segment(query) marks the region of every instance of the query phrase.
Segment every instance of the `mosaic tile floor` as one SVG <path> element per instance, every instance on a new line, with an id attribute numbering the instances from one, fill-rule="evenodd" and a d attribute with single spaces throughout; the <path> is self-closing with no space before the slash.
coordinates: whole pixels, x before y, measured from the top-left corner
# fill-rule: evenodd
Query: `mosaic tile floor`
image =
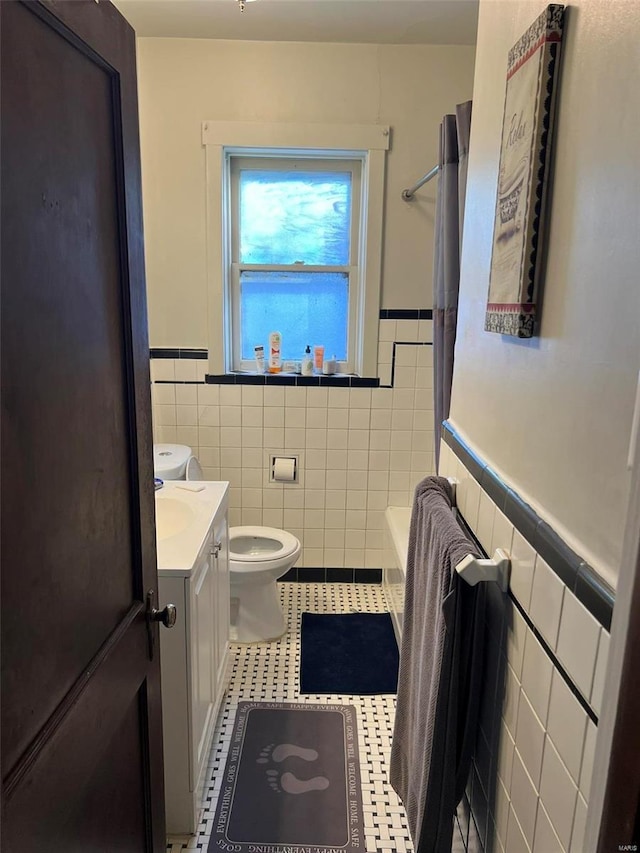
<path id="1" fill-rule="evenodd" d="M 284 701 L 351 704 L 357 707 L 362 790 L 365 827 L 366 853 L 381 851 L 411 853 L 412 848 L 403 807 L 387 780 L 395 704 L 394 696 L 299 695 L 300 623 L 302 612 L 379 612 L 387 610 L 381 585 L 372 584 L 342 584 L 280 583 L 279 587 L 288 621 L 288 633 L 278 642 L 244 646 L 232 644 L 230 652 L 230 677 L 213 740 L 213 744 L 208 766 L 205 799 L 206 807 L 196 836 L 186 838 L 169 837 L 167 850 L 171 853 L 184 850 L 207 850 L 214 818 L 216 804 L 238 701 L 246 700 Z"/>

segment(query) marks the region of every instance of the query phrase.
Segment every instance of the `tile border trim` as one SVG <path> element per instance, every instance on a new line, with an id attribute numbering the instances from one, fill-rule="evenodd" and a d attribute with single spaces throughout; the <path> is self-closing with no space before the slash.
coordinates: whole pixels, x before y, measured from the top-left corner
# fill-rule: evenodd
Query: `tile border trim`
<path id="1" fill-rule="evenodd" d="M 176 380 L 173 379 L 169 380 L 153 380 L 152 384 L 157 385 L 202 385 L 207 384 L 202 380 Z"/>
<path id="2" fill-rule="evenodd" d="M 433 316 L 433 311 L 430 307 L 429 309 L 381 309 L 379 313 L 379 319 L 403 319 L 430 320 Z"/>
<path id="3" fill-rule="evenodd" d="M 150 349 L 150 359 L 208 359 L 208 350 L 201 348 L 173 348 L 158 347 Z"/>
<path id="4" fill-rule="evenodd" d="M 352 568 L 294 567 L 278 580 L 284 582 L 304 582 L 327 583 L 333 582 L 350 583 L 367 583 L 382 584 L 382 569 Z"/>
<path id="5" fill-rule="evenodd" d="M 442 438 L 484 490 L 522 535 L 605 630 L 610 632 L 615 593 L 587 562 L 572 550 L 550 525 L 546 522 L 512 489 L 468 446 L 449 422 L 442 423 Z"/>

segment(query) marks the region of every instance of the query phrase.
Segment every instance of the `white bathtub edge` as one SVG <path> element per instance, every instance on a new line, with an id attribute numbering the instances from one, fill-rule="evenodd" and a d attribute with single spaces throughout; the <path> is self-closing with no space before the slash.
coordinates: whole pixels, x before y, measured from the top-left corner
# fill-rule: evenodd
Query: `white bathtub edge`
<path id="1" fill-rule="evenodd" d="M 411 507 L 401 507 L 389 506 L 385 511 L 385 515 L 386 523 L 389 529 L 397 560 L 397 565 L 404 575 L 406 575 L 406 569 L 411 513 Z"/>
<path id="2" fill-rule="evenodd" d="M 404 592 L 411 513 L 411 507 L 398 507 L 390 506 L 385 509 L 385 525 L 384 538 L 385 542 L 384 557 L 383 587 L 391 615 L 398 645 L 401 646 L 404 609 Z"/>

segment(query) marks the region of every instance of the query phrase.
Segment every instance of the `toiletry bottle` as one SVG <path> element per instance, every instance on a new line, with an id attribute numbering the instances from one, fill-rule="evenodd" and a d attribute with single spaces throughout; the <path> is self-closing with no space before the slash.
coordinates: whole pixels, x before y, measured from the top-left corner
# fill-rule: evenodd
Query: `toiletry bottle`
<path id="1" fill-rule="evenodd" d="M 311 346 L 307 345 L 302 361 L 301 372 L 303 376 L 309 376 L 313 375 L 313 361 L 310 347 Z"/>
<path id="2" fill-rule="evenodd" d="M 316 373 L 322 373 L 323 364 L 324 356 L 324 345 L 317 345 L 313 347 L 314 357 L 314 365 Z"/>
<path id="3" fill-rule="evenodd" d="M 256 366 L 256 370 L 259 374 L 263 374 L 265 366 L 264 351 L 264 347 L 260 345 L 254 347 L 255 358 Z"/>
<path id="4" fill-rule="evenodd" d="M 273 373 L 273 374 L 281 372 L 281 333 L 274 331 L 269 335 L 269 360 L 268 367 L 269 373 Z"/>
<path id="5" fill-rule="evenodd" d="M 332 375 L 336 373 L 337 365 L 335 354 L 331 359 L 325 359 L 323 363 L 323 374 L 328 375 Z"/>

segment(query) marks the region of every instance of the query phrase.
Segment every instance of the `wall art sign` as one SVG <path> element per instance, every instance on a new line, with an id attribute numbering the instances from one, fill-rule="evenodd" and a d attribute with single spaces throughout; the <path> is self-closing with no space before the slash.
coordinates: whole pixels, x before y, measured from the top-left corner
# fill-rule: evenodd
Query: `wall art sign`
<path id="1" fill-rule="evenodd" d="M 487 331 L 524 338 L 532 337 L 537 328 L 537 303 L 540 286 L 547 186 L 560 54 L 564 20 L 564 5 L 552 4 L 547 7 L 509 52 L 488 300 L 485 325 Z"/>

